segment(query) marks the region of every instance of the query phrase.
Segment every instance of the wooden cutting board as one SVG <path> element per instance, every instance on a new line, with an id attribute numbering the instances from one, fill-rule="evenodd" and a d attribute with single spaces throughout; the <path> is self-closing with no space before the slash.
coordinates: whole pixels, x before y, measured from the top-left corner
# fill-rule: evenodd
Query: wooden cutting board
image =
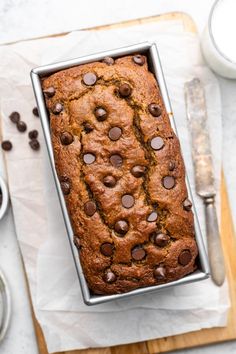
<path id="1" fill-rule="evenodd" d="M 79 350 L 64 352 L 62 354 L 147 354 L 162 353 L 174 350 L 196 346 L 200 346 L 213 343 L 236 339 L 236 256 L 236 242 L 227 194 L 225 182 L 223 175 L 222 176 L 221 195 L 222 199 L 221 214 L 221 235 L 223 246 L 231 299 L 231 308 L 229 312 L 227 327 L 221 328 L 215 328 L 202 330 L 185 334 L 147 341 L 145 342 L 106 348 Z M 96 27 L 96 30 L 110 29 L 152 22 L 155 21 L 177 20 L 182 21 L 184 30 L 188 32 L 196 33 L 197 30 L 195 24 L 189 16 L 183 13 L 171 13 L 137 20 L 128 21 L 112 25 Z M 48 354 L 42 331 L 33 314 L 39 350 L 40 354 Z"/>

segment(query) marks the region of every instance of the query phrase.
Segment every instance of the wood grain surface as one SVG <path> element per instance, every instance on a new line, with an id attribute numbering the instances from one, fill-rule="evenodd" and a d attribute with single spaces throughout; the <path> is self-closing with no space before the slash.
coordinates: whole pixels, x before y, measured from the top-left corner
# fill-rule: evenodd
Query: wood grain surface
<path id="1" fill-rule="evenodd" d="M 222 328 L 218 328 L 206 329 L 190 333 L 153 340 L 140 343 L 104 348 L 68 351 L 62 354 L 147 354 L 162 353 L 174 350 L 196 346 L 200 346 L 213 343 L 236 339 L 236 256 L 236 243 L 232 220 L 224 177 L 222 175 L 221 195 L 222 199 L 221 214 L 221 235 L 229 285 L 231 301 L 231 308 L 229 312 L 228 323 L 226 327 Z M 110 29 L 129 26 L 157 21 L 176 20 L 182 21 L 183 27 L 188 32 L 196 33 L 196 26 L 190 17 L 183 13 L 171 13 L 138 20 L 127 21 L 122 23 L 97 27 L 94 29 L 99 30 Z M 48 354 L 42 331 L 37 321 L 33 315 L 40 354 Z"/>

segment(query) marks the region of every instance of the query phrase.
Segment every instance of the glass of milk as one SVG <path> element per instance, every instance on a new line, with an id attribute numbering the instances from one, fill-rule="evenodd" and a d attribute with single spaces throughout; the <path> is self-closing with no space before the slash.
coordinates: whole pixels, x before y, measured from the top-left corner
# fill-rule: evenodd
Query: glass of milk
<path id="1" fill-rule="evenodd" d="M 208 22 L 201 39 L 201 45 L 204 57 L 211 68 L 218 74 L 224 77 L 232 79 L 236 79 L 236 0 L 217 0 L 214 4 L 211 10 Z"/>

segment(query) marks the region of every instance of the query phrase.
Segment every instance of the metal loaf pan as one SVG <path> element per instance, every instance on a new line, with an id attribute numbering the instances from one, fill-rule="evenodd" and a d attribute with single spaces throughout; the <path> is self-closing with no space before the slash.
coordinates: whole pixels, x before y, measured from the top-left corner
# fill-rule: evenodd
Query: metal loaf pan
<path id="1" fill-rule="evenodd" d="M 199 251 L 198 269 L 191 274 L 181 279 L 165 284 L 137 289 L 126 293 L 110 295 L 94 295 L 88 288 L 83 272 L 77 250 L 73 243 L 73 232 L 63 195 L 60 186 L 55 167 L 52 144 L 50 134 L 50 122 L 46 107 L 40 79 L 58 71 L 82 64 L 102 60 L 106 55 L 115 58 L 136 53 L 142 53 L 146 55 L 148 59 L 149 69 L 155 76 L 158 82 L 167 112 L 168 112 L 172 126 L 177 135 L 177 132 L 167 91 L 157 48 L 155 44 L 146 42 L 125 47 L 107 51 L 78 58 L 53 64 L 39 67 L 32 70 L 31 75 L 32 83 L 38 107 L 45 139 L 54 177 L 62 210 L 70 244 L 75 264 L 81 287 L 83 298 L 86 305 L 93 305 L 103 303 L 114 300 L 131 297 L 131 296 L 153 292 L 178 285 L 190 283 L 208 278 L 209 272 L 208 260 L 206 254 L 195 208 L 193 202 L 193 209 L 195 216 L 195 229 L 196 239 Z M 187 176 L 186 178 L 187 187 L 190 199 L 193 200 Z"/>

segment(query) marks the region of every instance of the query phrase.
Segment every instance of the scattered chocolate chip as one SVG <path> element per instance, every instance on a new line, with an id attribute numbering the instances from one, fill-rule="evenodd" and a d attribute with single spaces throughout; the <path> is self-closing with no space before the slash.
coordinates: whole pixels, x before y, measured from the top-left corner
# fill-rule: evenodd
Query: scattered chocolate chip
<path id="1" fill-rule="evenodd" d="M 6 151 L 10 151 L 12 148 L 12 143 L 8 140 L 4 140 L 6 141 L 3 141 L 1 145 L 2 149 Z"/>
<path id="2" fill-rule="evenodd" d="M 168 189 L 172 189 L 175 185 L 175 178 L 171 176 L 166 176 L 162 179 L 162 183 L 164 187 L 164 188 Z"/>
<path id="3" fill-rule="evenodd" d="M 103 277 L 104 281 L 107 283 L 112 283 L 116 281 L 117 277 L 111 270 L 107 270 Z"/>
<path id="4" fill-rule="evenodd" d="M 188 250 L 183 250 L 180 254 L 178 258 L 179 265 L 180 264 L 184 266 L 186 266 L 191 261 L 192 257 L 191 252 Z"/>
<path id="5" fill-rule="evenodd" d="M 32 149 L 36 151 L 40 149 L 40 144 L 38 140 L 37 139 L 33 139 L 29 141 L 29 144 Z"/>
<path id="6" fill-rule="evenodd" d="M 165 247 L 168 243 L 170 241 L 170 237 L 168 235 L 161 233 L 153 233 L 151 236 L 153 240 L 154 244 L 160 247 Z"/>
<path id="7" fill-rule="evenodd" d="M 85 213 L 89 216 L 93 216 L 96 211 L 96 205 L 93 201 L 89 201 L 84 204 L 84 209 Z"/>
<path id="8" fill-rule="evenodd" d="M 160 137 L 154 137 L 151 141 L 150 143 L 151 147 L 155 150 L 159 150 L 163 148 L 164 144 L 164 142 L 162 138 Z"/>
<path id="9" fill-rule="evenodd" d="M 121 84 L 119 88 L 119 90 L 120 96 L 125 97 L 131 96 L 130 95 L 132 91 L 132 90 L 129 84 L 125 83 L 123 84 Z"/>
<path id="10" fill-rule="evenodd" d="M 60 139 L 62 144 L 65 145 L 70 145 L 74 140 L 74 139 L 73 135 L 69 132 L 63 132 L 62 134 L 61 132 Z"/>
<path id="11" fill-rule="evenodd" d="M 158 216 L 156 212 L 151 212 L 147 217 L 147 221 L 149 222 L 153 222 L 156 221 Z"/>
<path id="12" fill-rule="evenodd" d="M 97 76 L 94 73 L 90 72 L 85 74 L 84 73 L 83 80 L 84 84 L 88 86 L 91 86 L 95 84 L 97 80 Z"/>
<path id="13" fill-rule="evenodd" d="M 132 195 L 126 194 L 127 195 L 123 195 L 122 198 L 122 203 L 123 207 L 127 208 L 128 209 L 132 207 L 133 207 L 133 206 L 135 202 L 134 197 Z"/>
<path id="14" fill-rule="evenodd" d="M 64 195 L 68 195 L 70 193 L 71 187 L 71 181 L 69 177 L 65 176 L 62 176 L 59 178 L 62 191 Z"/>
<path id="15" fill-rule="evenodd" d="M 113 166 L 117 168 L 121 167 L 123 162 L 123 161 L 122 157 L 118 154 L 115 154 L 110 156 L 110 161 Z"/>
<path id="16" fill-rule="evenodd" d="M 166 274 L 166 270 L 163 266 L 159 266 L 154 269 L 154 273 L 153 273 L 155 278 L 158 280 L 163 280 L 165 278 Z"/>
<path id="17" fill-rule="evenodd" d="M 54 96 L 55 94 L 55 89 L 54 87 L 50 87 L 45 89 L 44 88 L 43 92 L 47 98 L 50 98 Z"/>
<path id="18" fill-rule="evenodd" d="M 95 116 L 96 117 L 98 121 L 104 121 L 107 117 L 107 112 L 104 108 L 100 107 L 97 107 L 94 112 Z"/>
<path id="19" fill-rule="evenodd" d="M 93 128 L 91 124 L 87 122 L 84 122 L 83 124 L 84 130 L 86 133 L 91 133 L 89 132 L 93 131 Z"/>
<path id="20" fill-rule="evenodd" d="M 133 61 L 137 64 L 141 66 L 144 65 L 145 61 L 145 59 L 142 55 L 138 54 L 134 56 L 133 57 Z"/>
<path id="21" fill-rule="evenodd" d="M 160 116 L 162 112 L 161 108 L 158 104 L 154 103 L 152 103 L 148 105 L 148 109 L 152 116 L 153 115 L 154 117 L 158 117 Z"/>
<path id="22" fill-rule="evenodd" d="M 122 132 L 121 128 L 117 127 L 114 127 L 110 129 L 108 135 L 111 140 L 114 141 L 118 140 L 121 136 Z"/>
<path id="23" fill-rule="evenodd" d="M 32 112 L 36 117 L 40 117 L 39 116 L 38 108 L 36 107 L 34 107 L 32 111 Z"/>
<path id="24" fill-rule="evenodd" d="M 17 124 L 17 129 L 21 132 L 25 132 L 27 130 L 27 126 L 25 122 L 21 121 L 18 121 Z"/>
<path id="25" fill-rule="evenodd" d="M 106 187 L 113 188 L 116 184 L 116 178 L 111 175 L 109 175 L 103 178 L 103 182 Z"/>
<path id="26" fill-rule="evenodd" d="M 114 59 L 111 57 L 106 57 L 101 61 L 104 63 L 108 65 L 113 65 L 114 63 Z"/>
<path id="27" fill-rule="evenodd" d="M 20 121 L 20 114 L 17 112 L 15 111 L 11 113 L 9 117 L 12 122 L 16 124 L 17 123 Z"/>
<path id="28" fill-rule="evenodd" d="M 36 139 L 38 136 L 38 131 L 36 130 L 31 130 L 33 131 L 29 131 L 28 135 L 29 139 Z"/>
<path id="29" fill-rule="evenodd" d="M 92 164 L 95 160 L 96 158 L 94 157 L 96 156 L 90 153 L 87 153 L 83 155 L 83 159 L 86 164 Z"/>
<path id="30" fill-rule="evenodd" d="M 183 207 L 186 211 L 190 211 L 192 207 L 192 205 L 191 201 L 187 198 L 186 198 L 183 203 Z"/>
<path id="31" fill-rule="evenodd" d="M 142 260 L 144 257 L 145 259 L 146 254 L 145 250 L 141 247 L 143 246 L 135 246 L 132 250 L 131 252 L 132 256 L 133 259 L 137 261 Z"/>
<path id="32" fill-rule="evenodd" d="M 175 162 L 174 161 L 170 161 L 168 167 L 169 171 L 173 171 L 175 168 Z"/>
<path id="33" fill-rule="evenodd" d="M 63 108 L 63 105 L 61 103 L 57 103 L 53 106 L 52 111 L 54 114 L 58 114 L 62 112 Z"/>
<path id="34" fill-rule="evenodd" d="M 106 242 L 107 243 L 103 243 L 100 248 L 101 253 L 105 256 L 112 256 L 114 249 L 114 245 L 110 243 Z"/>
<path id="35" fill-rule="evenodd" d="M 129 227 L 127 222 L 124 220 L 120 220 L 116 222 L 114 226 L 114 230 L 118 233 L 122 235 L 125 235 L 128 231 Z"/>
<path id="36" fill-rule="evenodd" d="M 132 173 L 134 177 L 138 178 L 143 176 L 144 175 L 146 171 L 146 167 L 141 165 L 137 165 L 133 167 L 132 166 L 131 173 Z"/>

